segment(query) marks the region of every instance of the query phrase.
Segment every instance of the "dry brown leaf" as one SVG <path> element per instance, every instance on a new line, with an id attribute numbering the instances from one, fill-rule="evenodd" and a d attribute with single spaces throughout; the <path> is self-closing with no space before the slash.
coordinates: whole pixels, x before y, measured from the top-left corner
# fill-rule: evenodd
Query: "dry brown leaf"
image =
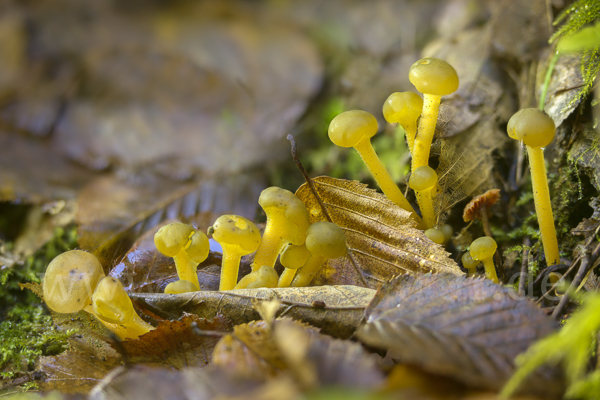
<path id="1" fill-rule="evenodd" d="M 411 276 L 400 276 L 382 287 L 366 311 L 366 323 L 356 332 L 359 339 L 369 345 L 391 350 L 401 362 L 417 365 L 429 372 L 447 376 L 474 387 L 499 390 L 514 371 L 513 361 L 516 355 L 524 351 L 534 342 L 552 332 L 557 326 L 556 322 L 532 302 L 526 299 L 517 300 L 513 291 L 497 285 L 486 279 L 469 279 L 446 274 L 435 274 L 417 277 Z M 560 396 L 564 388 L 560 376 L 550 369 L 537 372 L 527 386 L 527 392 L 552 397 Z"/>
<path id="2" fill-rule="evenodd" d="M 313 179 L 317 191 L 334 223 L 341 227 L 345 232 L 349 256 L 328 261 L 315 278 L 312 284 L 334 285 L 349 284 L 361 286 L 377 287 L 392 277 L 405 273 L 450 272 L 458 275 L 463 274 L 457 264 L 449 258 L 443 247 L 434 243 L 424 235 L 423 231 L 414 228 L 414 223 L 407 212 L 391 202 L 383 195 L 361 183 L 323 176 Z M 295 193 L 305 204 L 311 215 L 311 222 L 325 221 L 326 217 L 308 185 L 304 184 Z"/>
<path id="3" fill-rule="evenodd" d="M 257 299 L 262 300 L 278 299 L 282 305 L 282 314 L 293 319 L 305 322 L 320 329 L 323 333 L 342 338 L 346 338 L 352 335 L 362 318 L 365 308 L 372 299 L 375 291 L 371 289 L 353 286 L 320 286 L 322 287 L 259 289 L 243 289 L 220 292 L 206 291 L 175 295 L 136 293 L 130 293 L 130 297 L 143 308 L 168 319 L 177 319 L 184 312 L 197 315 L 205 319 L 211 319 L 221 313 L 236 325 L 260 319 L 259 313 L 255 310 L 253 302 Z"/>
<path id="4" fill-rule="evenodd" d="M 220 339 L 213 350 L 212 361 L 213 365 L 220 367 L 231 372 L 232 374 L 254 380 L 265 380 L 276 375 L 279 370 L 246 346 L 243 342 L 232 335 L 228 334 Z"/>
<path id="5" fill-rule="evenodd" d="M 583 99 L 580 94 L 586 89 L 582 75 L 581 60 L 581 54 L 567 54 L 559 57 L 556 63 L 547 91 L 546 101 L 544 111 L 552 117 L 556 126 L 560 126 L 565 119 L 577 108 Z M 538 64 L 538 70 L 539 82 L 537 87 L 541 90 L 546 70 L 550 61 Z M 549 57 L 554 57 L 554 52 L 550 52 Z"/>
<path id="6" fill-rule="evenodd" d="M 141 336 L 137 339 L 127 339 L 122 342 L 122 346 L 132 363 L 180 369 L 207 365 L 211 362 L 213 349 L 220 337 L 214 336 L 197 335 L 191 327 L 193 323 L 197 324 L 198 329 L 214 332 L 226 332 L 231 329 L 227 319 L 220 315 L 210 321 L 202 319 L 194 315 L 185 315 L 180 320 L 172 321 L 162 321 L 157 328 Z"/>

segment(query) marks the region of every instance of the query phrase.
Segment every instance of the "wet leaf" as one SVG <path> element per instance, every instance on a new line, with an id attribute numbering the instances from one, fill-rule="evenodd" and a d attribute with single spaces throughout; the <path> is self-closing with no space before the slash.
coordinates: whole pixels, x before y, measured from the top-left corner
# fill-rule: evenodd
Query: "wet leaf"
<path id="1" fill-rule="evenodd" d="M 157 328 L 143 335 L 136 340 L 130 339 L 122 341 L 122 346 L 132 363 L 180 369 L 207 365 L 211 362 L 213 349 L 220 337 L 197 335 L 191 327 L 193 323 L 197 324 L 198 329 L 214 332 L 225 332 L 230 330 L 230 325 L 225 317 L 219 315 L 210 321 L 202 319 L 194 315 L 185 315 L 180 320 L 172 321 L 162 321 Z"/>
<path id="2" fill-rule="evenodd" d="M 43 374 L 41 381 L 40 388 L 45 391 L 57 390 L 63 393 L 88 393 L 91 388 L 97 384 L 114 368 L 123 364 L 119 356 L 100 357 L 89 348 L 80 344 L 76 344 L 71 350 L 56 356 L 40 357 L 38 370 Z"/>
<path id="3" fill-rule="evenodd" d="M 121 261 L 110 270 L 109 275 L 120 280 L 127 292 L 144 293 L 163 293 L 166 285 L 179 279 L 173 258 L 165 256 L 158 251 L 154 243 L 154 235 L 163 224 L 161 223 L 143 234 L 126 254 Z M 197 273 L 201 290 L 218 290 L 220 277 L 221 253 L 210 252 L 208 258 L 197 266 Z M 206 213 L 201 215 L 196 215 L 195 220 L 200 222 L 197 226 L 199 230 L 204 231 L 218 217 L 211 213 Z M 247 265 L 247 273 L 251 266 Z"/>
<path id="4" fill-rule="evenodd" d="M 514 371 L 514 358 L 537 340 L 551 333 L 558 324 L 533 303 L 526 299 L 516 300 L 514 292 L 484 279 L 471 279 L 444 274 L 419 276 L 400 276 L 382 287 L 366 311 L 366 323 L 356 332 L 359 339 L 369 345 L 392 350 L 395 357 L 404 363 L 414 364 L 429 372 L 450 377 L 473 387 L 499 390 Z M 528 384 L 526 391 L 556 398 L 564 390 L 560 376 L 551 370 L 539 371 Z"/>
<path id="5" fill-rule="evenodd" d="M 586 87 L 581 71 L 582 67 L 582 62 L 581 55 L 570 54 L 559 56 L 554 69 L 547 91 L 546 103 L 544 110 L 551 116 L 554 121 L 557 127 L 576 109 L 583 99 L 582 95 L 590 89 Z M 538 73 L 541 77 L 546 73 L 545 69 L 541 69 Z M 548 63 L 540 64 L 540 68 L 548 68 Z"/>
<path id="6" fill-rule="evenodd" d="M 571 147 L 568 156 L 571 161 L 588 172 L 591 182 L 597 190 L 600 190 L 600 142 L 596 131 L 591 129 L 583 129 L 578 135 Z"/>
<path id="7" fill-rule="evenodd" d="M 131 293 L 130 297 L 142 307 L 165 318 L 176 319 L 184 312 L 197 315 L 205 319 L 211 319 L 221 313 L 236 325 L 260 319 L 260 315 L 253 306 L 253 301 L 277 299 L 282 303 L 282 308 L 286 316 L 309 324 L 320 329 L 323 333 L 342 338 L 347 338 L 354 332 L 363 315 L 364 309 L 371 300 L 375 290 L 353 286 L 322 286 L 322 287 L 259 289 L 243 289 L 220 292 L 206 291 L 175 295 L 136 293 Z"/>
<path id="8" fill-rule="evenodd" d="M 331 285 L 351 284 L 361 286 L 376 287 L 392 277 L 404 273 L 423 273 L 434 271 L 462 274 L 459 268 L 442 246 L 435 244 L 424 235 L 422 231 L 416 229 L 409 213 L 394 204 L 384 196 L 358 182 L 342 180 L 324 176 L 313 179 L 316 189 L 333 221 L 345 231 L 349 256 L 328 261 L 318 274 L 313 283 Z M 295 194 L 303 201 L 310 213 L 312 222 L 327 220 L 321 207 L 308 186 L 304 183 Z"/>

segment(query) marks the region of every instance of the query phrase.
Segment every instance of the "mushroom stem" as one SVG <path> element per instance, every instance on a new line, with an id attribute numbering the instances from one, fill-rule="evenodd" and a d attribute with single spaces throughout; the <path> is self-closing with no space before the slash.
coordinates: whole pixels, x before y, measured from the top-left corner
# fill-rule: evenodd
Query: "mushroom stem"
<path id="1" fill-rule="evenodd" d="M 385 167 L 377 155 L 370 142 L 369 138 L 365 138 L 356 144 L 354 147 L 361 157 L 380 188 L 387 197 L 398 206 L 411 213 L 411 217 L 416 221 L 419 228 L 422 229 L 424 226 L 423 222 L 400 190 L 387 171 Z"/>
<path id="2" fill-rule="evenodd" d="M 439 107 L 441 100 L 441 95 L 424 94 L 423 103 L 423 110 L 418 125 L 418 129 L 413 148 L 411 171 L 413 171 L 419 167 L 428 165 L 430 150 L 435 132 L 439 111 Z"/>
<path id="3" fill-rule="evenodd" d="M 487 212 L 487 207 L 485 203 L 483 203 L 480 208 L 480 215 L 482 222 L 483 228 L 485 235 L 489 237 L 493 237 L 490 228 L 489 224 L 489 220 Z"/>
<path id="4" fill-rule="evenodd" d="M 227 290 L 231 290 L 236 286 L 241 258 L 241 254 L 237 252 L 231 251 L 223 251 L 223 255 L 221 271 L 221 278 L 219 287 L 219 291 Z"/>
<path id="5" fill-rule="evenodd" d="M 285 268 L 281 275 L 280 275 L 277 287 L 289 287 L 295 276 L 296 276 L 297 270 L 292 269 L 288 268 Z"/>
<path id="6" fill-rule="evenodd" d="M 311 254 L 305 265 L 298 270 L 291 284 L 292 287 L 304 287 L 309 285 L 325 261 L 326 257 L 314 254 Z"/>
<path id="7" fill-rule="evenodd" d="M 273 288 L 277 287 L 278 276 L 274 268 L 267 266 L 263 266 L 257 270 L 250 273 L 241 279 L 233 289 L 245 289 L 262 288 L 264 287 L 269 288 Z"/>
<path id="8" fill-rule="evenodd" d="M 482 260 L 481 261 L 483 262 L 485 270 L 485 274 L 487 278 L 491 280 L 495 283 L 499 283 L 494 264 L 492 257 L 490 257 Z"/>
<path id="9" fill-rule="evenodd" d="M 276 231 L 277 227 L 268 223 L 263 234 L 261 243 L 256 253 L 252 266 L 252 272 L 257 271 L 262 266 L 268 266 L 272 267 L 274 266 L 278 256 L 282 251 L 286 244 L 287 244 Z"/>
<path id="10" fill-rule="evenodd" d="M 433 229 L 436 223 L 436 218 L 434 208 L 432 194 L 433 189 L 428 189 L 430 190 L 418 191 L 415 192 L 418 203 L 421 209 L 421 212 L 423 216 L 423 220 L 427 229 Z"/>
<path id="11" fill-rule="evenodd" d="M 193 262 L 190 258 L 186 251 L 183 248 L 178 254 L 173 257 L 175 262 L 177 273 L 180 280 L 185 280 L 190 282 L 193 284 L 197 291 L 200 290 L 198 277 L 196 272 L 198 263 Z"/>
<path id="12" fill-rule="evenodd" d="M 540 147 L 532 147 L 527 144 L 527 149 L 529 157 L 529 161 L 532 178 L 532 185 L 534 197 L 534 202 L 544 250 L 547 265 L 556 265 L 559 261 L 559 253 L 556 233 L 551 205 L 546 173 L 545 161 L 543 154 L 543 149 Z"/>

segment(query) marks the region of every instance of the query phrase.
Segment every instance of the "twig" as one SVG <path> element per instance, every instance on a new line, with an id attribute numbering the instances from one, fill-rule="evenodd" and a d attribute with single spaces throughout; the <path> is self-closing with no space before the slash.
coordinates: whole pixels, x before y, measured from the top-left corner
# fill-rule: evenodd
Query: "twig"
<path id="1" fill-rule="evenodd" d="M 568 302 L 569 298 L 569 294 L 571 290 L 575 291 L 587 273 L 588 267 L 590 265 L 589 260 L 589 256 L 583 256 L 579 269 L 575 277 L 570 286 L 570 290 L 566 292 L 553 312 L 552 317 L 556 319 L 561 315 L 563 309 Z"/>
<path id="2" fill-rule="evenodd" d="M 525 247 L 522 254 L 522 262 L 520 275 L 518 292 L 519 296 L 525 296 L 525 288 L 527 277 L 528 268 L 529 248 L 529 241 L 527 238 L 524 243 Z"/>
<path id="3" fill-rule="evenodd" d="M 198 326 L 197 322 L 193 322 L 189 325 L 195 335 L 200 336 L 218 337 L 222 337 L 228 334 L 227 332 L 217 331 L 201 330 Z"/>
<path id="4" fill-rule="evenodd" d="M 300 160 L 297 155 L 297 147 L 296 142 L 292 134 L 288 134 L 287 137 L 291 144 L 291 152 L 293 159 L 297 166 L 300 171 L 304 177 L 312 193 L 316 199 L 320 206 L 322 210 L 324 215 L 329 222 L 333 223 L 332 219 L 328 212 L 326 207 L 319 194 L 318 193 L 314 183 L 303 166 Z M 348 256 L 355 269 L 358 273 L 360 277 L 362 282 L 366 287 L 370 287 L 359 266 L 352 252 L 353 251 L 348 251 Z"/>

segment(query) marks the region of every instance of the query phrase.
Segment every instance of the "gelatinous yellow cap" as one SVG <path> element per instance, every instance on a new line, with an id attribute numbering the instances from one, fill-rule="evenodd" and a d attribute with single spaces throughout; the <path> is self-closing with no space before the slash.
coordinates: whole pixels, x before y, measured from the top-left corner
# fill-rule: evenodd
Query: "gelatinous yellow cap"
<path id="1" fill-rule="evenodd" d="M 168 257 L 174 257 L 187 245 L 191 236 L 195 231 L 191 226 L 179 222 L 168 224 L 160 228 L 154 237 L 154 242 L 159 252 Z"/>
<path id="2" fill-rule="evenodd" d="M 432 188 L 437 184 L 438 178 L 437 174 L 431 167 L 427 166 L 422 166 L 415 169 L 411 175 L 409 181 L 409 185 L 413 190 L 418 191 L 423 191 Z"/>
<path id="3" fill-rule="evenodd" d="M 388 97 L 384 103 L 383 108 L 383 115 L 387 122 L 392 123 L 398 123 L 402 125 L 415 122 L 421 114 L 423 106 L 423 101 L 419 95 L 413 92 L 395 92 Z"/>
<path id="4" fill-rule="evenodd" d="M 329 258 L 336 258 L 347 254 L 347 250 L 344 231 L 340 227 L 333 223 L 323 221 L 314 223 L 307 229 L 306 245 L 307 249 L 313 254 Z"/>
<path id="5" fill-rule="evenodd" d="M 409 71 L 409 80 L 416 88 L 420 93 L 442 96 L 448 95 L 454 92 L 458 89 L 459 83 L 458 75 L 453 67 L 445 61 L 435 58 L 423 58 L 412 65 Z"/>
<path id="6" fill-rule="evenodd" d="M 474 270 L 480 263 L 480 261 L 478 260 L 473 259 L 470 252 L 468 251 L 466 252 L 465 252 L 461 258 L 463 266 L 467 269 L 470 270 Z"/>
<path id="7" fill-rule="evenodd" d="M 258 202 L 265 212 L 269 220 L 273 220 L 272 222 L 282 226 L 281 232 L 284 230 L 283 224 L 286 225 L 285 229 L 290 233 L 289 242 L 298 245 L 303 243 L 306 231 L 310 224 L 310 217 L 305 205 L 295 194 L 287 190 L 277 187 L 269 187 L 261 192 Z M 280 218 L 274 218 L 279 216 L 283 212 L 284 219 Z"/>
<path id="8" fill-rule="evenodd" d="M 445 240 L 446 240 L 445 237 L 444 233 L 440 230 L 439 229 L 431 228 L 432 229 L 427 229 L 424 233 L 427 237 L 435 243 L 440 244 L 444 244 Z"/>
<path id="9" fill-rule="evenodd" d="M 555 126 L 554 122 L 550 116 L 544 112 L 536 108 L 527 108 L 519 111 L 512 116 L 509 121 L 507 127 L 508 135 L 513 139 L 521 141 L 525 144 L 532 147 L 545 147 L 551 143 L 555 135 Z"/>
<path id="10" fill-rule="evenodd" d="M 489 259 L 493 256 L 497 248 L 496 242 L 490 237 L 485 236 L 477 239 L 473 241 L 470 247 L 470 253 L 472 258 L 476 260 L 480 260 Z"/>
<path id="11" fill-rule="evenodd" d="M 61 254 L 54 258 L 47 267 L 43 282 L 43 288 L 44 300 L 50 309 L 60 313 L 74 313 L 82 310 L 87 306 L 91 304 L 92 295 L 97 286 L 99 281 L 105 276 L 102 266 L 97 258 L 93 254 L 79 250 L 72 250 Z"/>
<path id="12" fill-rule="evenodd" d="M 105 277 L 99 283 L 92 297 L 93 310 L 96 316 L 107 322 L 118 324 L 126 323 L 132 319 L 135 312 L 131 301 L 124 289 L 122 283 L 114 277 Z"/>
<path id="13" fill-rule="evenodd" d="M 178 280 L 168 284 L 164 289 L 164 293 L 169 294 L 179 294 L 199 291 L 196 287 L 192 282 L 185 280 Z"/>
<path id="14" fill-rule="evenodd" d="M 336 116 L 331 122 L 329 126 L 328 133 L 330 139 L 335 145 L 346 148 L 353 147 L 365 138 L 368 140 L 378 132 L 378 123 L 374 116 L 368 112 L 359 110 L 350 110 L 342 113 Z"/>
<path id="15" fill-rule="evenodd" d="M 261 241 L 260 231 L 253 222 L 243 217 L 236 215 L 222 215 L 217 219 L 209 230 L 213 238 L 222 245 L 231 246 L 238 253 L 245 255 L 256 251 Z"/>
<path id="16" fill-rule="evenodd" d="M 200 263 L 204 261 L 208 256 L 210 249 L 210 245 L 208 237 L 205 233 L 200 231 L 196 231 L 191 237 L 185 250 L 188 255 L 193 262 Z"/>
<path id="17" fill-rule="evenodd" d="M 281 254 L 280 259 L 280 263 L 285 267 L 291 269 L 298 269 L 302 267 L 310 256 L 310 252 L 305 245 L 298 245 L 288 244 Z"/>

